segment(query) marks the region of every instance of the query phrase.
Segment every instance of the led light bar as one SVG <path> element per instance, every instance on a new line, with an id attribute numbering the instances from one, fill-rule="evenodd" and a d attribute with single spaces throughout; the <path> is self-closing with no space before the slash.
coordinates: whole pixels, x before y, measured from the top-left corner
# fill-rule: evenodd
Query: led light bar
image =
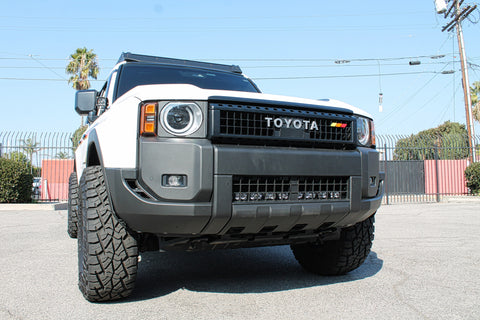
<path id="1" fill-rule="evenodd" d="M 290 200 L 290 193 L 288 192 L 272 193 L 274 192 L 234 192 L 234 201 L 240 202 L 273 201 L 285 201 Z M 328 191 L 315 192 L 310 191 L 306 192 L 302 192 L 296 193 L 296 200 L 338 200 L 342 199 L 342 194 L 340 191 L 326 192 Z"/>

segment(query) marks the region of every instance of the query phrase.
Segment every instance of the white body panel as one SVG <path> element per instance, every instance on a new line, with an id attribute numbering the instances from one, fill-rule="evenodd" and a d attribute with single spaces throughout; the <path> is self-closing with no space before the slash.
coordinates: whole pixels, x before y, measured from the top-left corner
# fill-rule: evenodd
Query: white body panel
<path id="1" fill-rule="evenodd" d="M 76 158 L 77 174 L 80 178 L 86 166 L 88 146 L 93 142 L 93 137 L 92 132 L 96 132 L 99 145 L 97 146 L 101 153 L 104 168 L 135 168 L 136 164 L 136 144 L 138 133 L 138 117 L 140 100 L 131 96 L 124 99 L 119 99 L 86 130 L 85 134 L 85 138 L 80 144 L 76 152 Z"/>

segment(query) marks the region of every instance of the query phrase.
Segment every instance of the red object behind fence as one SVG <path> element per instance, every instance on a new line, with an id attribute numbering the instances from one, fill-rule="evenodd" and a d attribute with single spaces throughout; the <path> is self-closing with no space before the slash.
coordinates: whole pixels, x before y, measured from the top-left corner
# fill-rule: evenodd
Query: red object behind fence
<path id="1" fill-rule="evenodd" d="M 68 200 L 68 183 L 70 174 L 73 172 L 74 160 L 72 159 L 53 159 L 51 160 L 42 160 L 42 166 L 41 170 L 42 174 L 41 186 L 41 200 L 47 201 L 54 200 Z"/>
<path id="2" fill-rule="evenodd" d="M 467 158 L 460 160 L 425 160 L 425 190 L 426 194 L 468 194 L 468 189 L 466 186 L 466 181 L 464 176 L 464 172 L 468 164 Z M 436 165 L 438 165 L 438 189 L 437 188 L 437 169 Z"/>

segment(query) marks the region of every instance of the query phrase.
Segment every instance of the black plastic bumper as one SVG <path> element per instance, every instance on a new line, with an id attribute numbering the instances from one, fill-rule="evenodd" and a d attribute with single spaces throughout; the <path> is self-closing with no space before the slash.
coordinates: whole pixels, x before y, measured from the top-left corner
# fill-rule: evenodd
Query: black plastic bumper
<path id="1" fill-rule="evenodd" d="M 139 170 L 106 168 L 105 172 L 115 212 L 135 231 L 174 236 L 229 234 L 233 231 L 242 234 L 255 234 L 267 230 L 280 233 L 298 229 L 309 230 L 348 226 L 364 220 L 373 214 L 380 205 L 383 194 L 383 174 L 379 173 L 378 152 L 364 147 L 349 151 L 290 148 L 213 145 L 207 140 L 165 139 L 141 140 L 140 147 Z M 239 175 L 260 176 L 348 176 L 349 199 L 339 200 L 322 200 L 249 203 L 235 203 L 232 197 L 232 178 Z M 189 185 L 183 188 L 169 188 L 161 185 L 164 174 L 185 174 Z"/>

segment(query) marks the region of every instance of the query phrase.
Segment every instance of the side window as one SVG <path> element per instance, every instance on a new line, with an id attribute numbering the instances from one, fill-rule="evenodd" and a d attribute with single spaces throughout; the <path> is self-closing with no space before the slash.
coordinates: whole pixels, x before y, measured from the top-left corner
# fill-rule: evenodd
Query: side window
<path id="1" fill-rule="evenodd" d="M 105 97 L 106 89 L 108 85 L 108 80 L 103 86 L 99 93 L 100 98 L 101 97 Z M 106 109 L 97 109 L 97 116 L 100 116 L 105 110 Z"/>
<path id="2" fill-rule="evenodd" d="M 108 86 L 108 80 L 103 86 L 99 93 L 100 98 L 101 97 L 105 97 L 106 89 Z"/>
<path id="3" fill-rule="evenodd" d="M 117 70 L 116 70 L 112 72 L 108 81 L 106 91 L 106 96 L 108 100 L 109 105 L 113 103 L 113 98 L 115 85 L 117 77 Z"/>

